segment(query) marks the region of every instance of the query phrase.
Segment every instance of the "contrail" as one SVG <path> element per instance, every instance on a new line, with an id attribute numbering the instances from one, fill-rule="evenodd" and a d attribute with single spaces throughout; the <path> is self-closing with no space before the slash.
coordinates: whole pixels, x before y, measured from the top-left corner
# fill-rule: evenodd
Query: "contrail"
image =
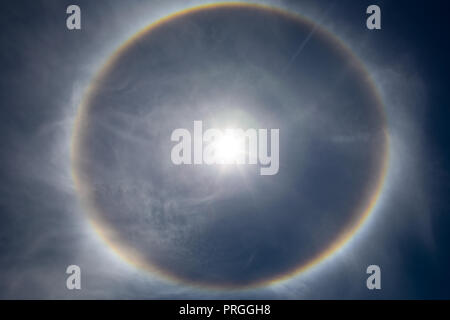
<path id="1" fill-rule="evenodd" d="M 334 6 L 335 5 L 335 1 L 334 0 L 324 12 L 321 17 L 316 24 L 315 22 L 313 28 L 299 46 L 295 53 L 294 54 L 291 58 L 289 62 L 285 67 L 282 72 L 284 74 L 293 63 L 300 54 L 301 52 L 314 34 L 319 26 L 320 26 L 322 22 L 329 12 Z"/>

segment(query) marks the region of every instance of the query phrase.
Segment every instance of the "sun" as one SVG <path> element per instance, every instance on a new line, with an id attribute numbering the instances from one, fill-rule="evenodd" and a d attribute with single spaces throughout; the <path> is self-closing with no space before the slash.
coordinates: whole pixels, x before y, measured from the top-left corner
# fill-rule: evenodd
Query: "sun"
<path id="1" fill-rule="evenodd" d="M 232 132 L 234 130 L 226 130 L 226 132 L 212 144 L 214 154 L 215 162 L 219 164 L 239 164 L 241 160 L 243 155 L 245 155 L 244 145 L 241 137 L 238 135 Z"/>

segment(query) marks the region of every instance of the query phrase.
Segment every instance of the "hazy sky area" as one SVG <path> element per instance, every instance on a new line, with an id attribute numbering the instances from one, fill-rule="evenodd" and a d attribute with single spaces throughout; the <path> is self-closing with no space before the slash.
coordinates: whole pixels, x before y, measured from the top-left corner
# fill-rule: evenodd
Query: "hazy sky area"
<path id="1" fill-rule="evenodd" d="M 449 153 L 446 149 L 448 109 L 448 24 L 444 15 L 449 6 L 443 1 L 376 1 L 382 11 L 382 30 L 366 29 L 366 8 L 375 1 L 282 1 L 253 1 L 298 14 L 300 18 L 256 7 L 212 8 L 177 17 L 144 34 L 110 60 L 119 47 L 144 27 L 175 12 L 212 1 L 146 1 L 140 0 L 56 1 L 4 1 L 0 15 L 1 110 L 0 123 L 0 298 L 7 299 L 231 299 L 377 299 L 450 298 L 450 247 L 448 204 Z M 178 127 L 193 130 L 193 120 L 202 120 L 204 128 L 280 129 L 279 171 L 275 176 L 260 176 L 258 166 L 176 165 L 171 161 L 171 132 Z M 328 256 L 302 273 L 292 273 L 321 255 L 366 213 L 371 213 L 354 234 Z M 66 7 L 75 3 L 81 8 L 82 30 L 66 29 Z M 373 264 L 381 267 L 382 290 L 366 289 L 366 267 Z M 81 290 L 66 289 L 66 267 L 74 264 L 81 267 Z"/>

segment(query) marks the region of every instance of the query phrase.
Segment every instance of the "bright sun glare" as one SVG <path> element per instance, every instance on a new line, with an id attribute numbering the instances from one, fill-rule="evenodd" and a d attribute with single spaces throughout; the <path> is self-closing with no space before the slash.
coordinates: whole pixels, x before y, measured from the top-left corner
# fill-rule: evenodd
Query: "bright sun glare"
<path id="1" fill-rule="evenodd" d="M 236 163 L 240 157 L 244 152 L 244 147 L 241 139 L 236 135 L 231 132 L 227 132 L 219 139 L 213 144 L 214 148 L 214 154 L 216 159 L 218 163 L 228 164 L 232 163 Z"/>

